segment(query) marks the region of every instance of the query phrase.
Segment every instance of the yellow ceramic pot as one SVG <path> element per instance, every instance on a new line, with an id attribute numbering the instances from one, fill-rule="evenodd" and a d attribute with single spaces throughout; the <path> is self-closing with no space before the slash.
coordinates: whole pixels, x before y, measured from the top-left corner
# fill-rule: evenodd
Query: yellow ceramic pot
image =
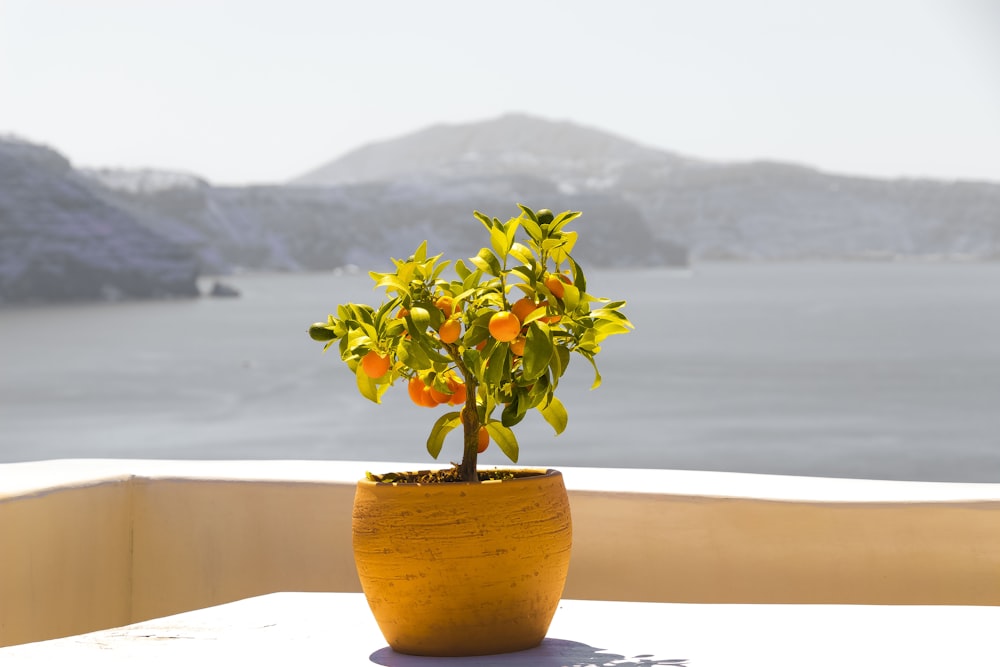
<path id="1" fill-rule="evenodd" d="M 357 486 L 353 516 L 353 540 L 355 559 L 362 586 L 376 621 L 390 646 L 401 653 L 441 656 L 479 655 L 523 650 L 538 645 L 544 637 L 561 597 L 569 564 L 572 536 L 570 508 L 561 474 L 554 470 L 520 470 L 513 479 L 477 483 L 393 484 L 361 480 Z"/>

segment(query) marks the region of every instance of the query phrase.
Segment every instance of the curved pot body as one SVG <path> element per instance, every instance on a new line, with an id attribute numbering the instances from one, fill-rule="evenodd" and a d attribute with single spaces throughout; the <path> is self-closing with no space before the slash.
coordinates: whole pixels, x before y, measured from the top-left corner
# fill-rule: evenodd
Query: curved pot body
<path id="1" fill-rule="evenodd" d="M 361 480 L 357 486 L 353 516 L 353 540 L 355 559 L 362 586 L 378 625 L 392 649 L 403 653 L 440 656 L 478 655 L 522 650 L 538 645 L 544 637 L 561 597 L 569 563 L 572 535 L 570 508 L 561 474 L 554 470 L 520 470 L 514 479 L 476 483 L 392 484 Z"/>

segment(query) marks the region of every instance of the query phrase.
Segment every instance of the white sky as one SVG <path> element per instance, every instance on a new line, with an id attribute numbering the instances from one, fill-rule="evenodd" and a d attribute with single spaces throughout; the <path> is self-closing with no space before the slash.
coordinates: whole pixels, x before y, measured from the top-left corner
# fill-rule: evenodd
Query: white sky
<path id="1" fill-rule="evenodd" d="M 922 176 L 1000 181 L 1000 0 L 604 0 L 491 2 L 280 0 L 0 0 L 0 130 L 55 147 L 79 166 L 153 167 L 193 172 L 217 183 L 282 182 L 367 142 L 394 137 L 439 122 L 468 122 L 519 111 L 605 129 L 648 145 L 712 159 L 779 159 L 812 165 L 828 171 L 885 176 Z"/>

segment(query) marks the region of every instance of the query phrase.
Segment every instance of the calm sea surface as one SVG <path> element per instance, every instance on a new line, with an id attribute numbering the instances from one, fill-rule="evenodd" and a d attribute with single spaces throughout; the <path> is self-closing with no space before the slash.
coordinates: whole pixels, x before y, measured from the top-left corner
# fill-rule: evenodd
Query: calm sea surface
<path id="1" fill-rule="evenodd" d="M 660 270 L 590 272 L 590 290 L 600 295 L 626 298 L 637 332 L 608 340 L 599 361 L 605 384 L 591 393 L 592 372 L 582 359 L 575 359 L 560 394 L 570 413 L 569 429 L 558 438 L 536 413 L 519 427 L 523 464 L 696 469 L 892 479 L 1000 482 L 1000 264 L 802 264 L 704 264 L 688 272 Z M 345 366 L 306 336 L 306 327 L 346 299 L 381 300 L 366 275 L 245 275 L 229 279 L 244 293 L 240 299 L 0 309 L 0 462 L 75 457 L 214 459 L 333 459 L 430 461 L 423 444 L 435 413 L 412 406 L 402 385 L 389 391 L 380 407 L 361 399 Z M 459 458 L 459 438 L 455 433 L 446 441 L 442 461 Z M 482 463 L 506 462 L 493 446 Z"/>

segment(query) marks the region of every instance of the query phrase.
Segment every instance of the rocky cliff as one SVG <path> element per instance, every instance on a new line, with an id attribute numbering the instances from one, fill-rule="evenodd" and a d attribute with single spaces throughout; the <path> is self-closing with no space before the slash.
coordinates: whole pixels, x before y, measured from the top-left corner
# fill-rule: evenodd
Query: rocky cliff
<path id="1" fill-rule="evenodd" d="M 95 196 L 85 182 L 76 174 L 67 160 L 53 150 L 14 139 L 0 139 L 0 303 L 142 298 L 198 295 L 196 281 L 198 265 L 194 254 L 160 237 L 122 210 Z"/>

